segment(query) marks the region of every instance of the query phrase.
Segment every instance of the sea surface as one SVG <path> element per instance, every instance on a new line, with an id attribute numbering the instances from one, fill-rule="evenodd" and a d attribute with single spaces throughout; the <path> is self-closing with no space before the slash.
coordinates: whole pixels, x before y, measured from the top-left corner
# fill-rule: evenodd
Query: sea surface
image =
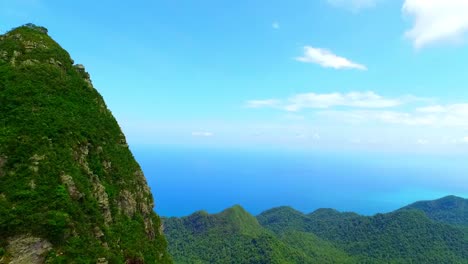
<path id="1" fill-rule="evenodd" d="M 238 203 L 251 213 L 255 215 L 274 207 L 287 205 L 306 213 L 311 212 L 319 208 L 332 208 L 342 211 L 352 211 L 366 215 L 389 212 L 410 203 L 420 200 L 436 199 L 448 195 L 468 196 L 468 156 L 411 155 L 372 153 L 341 153 L 274 150 L 249 150 L 182 147 L 153 146 L 149 147 L 132 147 L 132 151 L 142 167 L 155 198 L 156 206 L 155 210 L 162 216 L 185 216 L 199 210 L 215 213 Z"/>

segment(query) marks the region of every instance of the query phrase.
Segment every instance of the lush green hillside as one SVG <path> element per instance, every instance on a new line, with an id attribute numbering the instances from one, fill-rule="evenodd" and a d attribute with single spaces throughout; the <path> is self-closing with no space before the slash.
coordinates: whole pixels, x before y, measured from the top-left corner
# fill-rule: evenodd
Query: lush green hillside
<path id="1" fill-rule="evenodd" d="M 165 232 L 169 242 L 169 248 L 174 257 L 176 263 L 191 263 L 196 259 L 200 263 L 435 263 L 468 263 L 468 239 L 465 235 L 463 228 L 433 221 L 420 210 L 399 210 L 392 213 L 376 215 L 370 218 L 353 213 L 341 213 L 332 209 L 321 209 L 309 214 L 304 214 L 289 207 L 279 207 L 264 212 L 255 218 L 239 207 L 234 207 L 219 214 L 211 215 L 205 212 L 199 212 L 188 217 L 164 219 Z"/>
<path id="2" fill-rule="evenodd" d="M 459 197 L 451 196 L 446 197 L 432 201 L 421 201 L 407 206 L 403 208 L 403 210 L 410 209 L 415 209 L 423 211 L 428 217 L 436 221 L 452 224 L 468 226 L 468 199 L 464 199 Z"/>
<path id="3" fill-rule="evenodd" d="M 89 75 L 81 65 L 75 65 L 68 53 L 49 37 L 45 28 L 27 24 L 0 36 L 0 264 L 12 261 L 23 261 L 17 263 L 40 263 L 44 261 L 51 263 L 111 263 L 170 262 L 166 249 L 166 243 L 160 227 L 160 219 L 153 211 L 153 198 L 142 171 L 129 150 L 120 128 L 98 92 L 92 85 Z"/>
<path id="4" fill-rule="evenodd" d="M 342 251 L 310 234 L 293 233 L 284 237 L 277 237 L 272 233 L 260 226 L 256 218 L 248 213 L 238 205 L 220 213 L 211 215 L 202 211 L 184 218 L 169 218 L 163 219 L 166 236 L 170 245 L 170 251 L 176 263 L 307 263 L 349 263 L 349 257 Z M 292 242 L 296 243 L 297 247 L 289 246 Z"/>
<path id="5" fill-rule="evenodd" d="M 381 214 L 371 217 L 360 216 L 353 213 L 342 213 L 329 209 L 322 209 L 308 215 L 301 214 L 296 211 L 274 209 L 261 214 L 258 218 L 260 223 L 265 227 L 279 234 L 283 233 L 287 230 L 298 230 L 316 235 L 325 240 L 329 241 L 349 254 L 370 262 L 379 263 L 383 261 L 399 263 L 411 262 L 416 263 L 468 263 L 468 241 L 465 237 L 463 231 L 455 227 L 440 223 L 434 222 L 425 216 L 423 212 L 415 210 L 408 210 L 385 214 Z"/>

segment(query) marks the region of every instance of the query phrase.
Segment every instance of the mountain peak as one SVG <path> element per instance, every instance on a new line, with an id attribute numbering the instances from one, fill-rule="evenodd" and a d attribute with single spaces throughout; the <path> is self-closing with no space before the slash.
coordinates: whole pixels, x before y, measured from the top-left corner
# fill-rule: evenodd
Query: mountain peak
<path id="1" fill-rule="evenodd" d="M 34 30 L 40 33 L 47 35 L 48 33 L 48 29 L 42 26 L 39 26 L 32 23 L 28 23 L 24 25 L 19 27 L 20 28 L 28 28 L 32 30 Z"/>
<path id="2" fill-rule="evenodd" d="M 223 211 L 216 216 L 222 221 L 223 221 L 229 226 L 236 229 L 242 230 L 242 232 L 248 233 L 252 232 L 256 232 L 256 228 L 260 226 L 256 218 L 248 212 L 240 205 L 235 205 Z"/>
<path id="3" fill-rule="evenodd" d="M 452 195 L 448 195 L 450 196 L 446 196 L 441 198 L 435 201 L 463 201 L 467 200 L 463 198 L 458 196 Z"/>
<path id="4" fill-rule="evenodd" d="M 98 91 L 90 86 L 89 75 L 79 67 L 74 67 L 71 57 L 61 46 L 48 36 L 45 28 L 30 24 L 14 29 L 0 37 L 0 250 L 0 261 L 14 262 L 27 251 L 47 262 L 77 262 L 94 263 L 103 259 L 112 263 L 135 262 L 155 262 L 168 263 L 170 259 L 166 251 L 166 243 L 160 227 L 160 220 L 153 210 L 154 205 L 153 198 L 142 171 L 129 149 L 123 133 Z M 35 259 L 28 259 L 23 263 L 36 263 Z"/>
<path id="5" fill-rule="evenodd" d="M 5 34 L 0 36 L 0 40 L 3 44 L 0 48 L 0 63 L 7 62 L 12 66 L 18 68 L 44 67 L 46 65 L 58 68 L 65 72 L 71 70 L 74 63 L 67 51 L 65 50 L 49 36 L 46 28 L 34 25 L 35 24 L 26 24 L 26 25 L 15 28 Z"/>
<path id="6" fill-rule="evenodd" d="M 446 223 L 453 224 L 464 225 L 468 225 L 468 200 L 463 198 L 451 195 L 436 200 L 426 201 L 422 201 L 414 203 L 402 208 L 401 210 L 416 209 L 424 212 L 427 216 L 433 220 Z"/>
<path id="7" fill-rule="evenodd" d="M 241 205 L 235 204 L 237 205 L 234 205 L 224 210 L 223 212 L 232 212 L 236 213 L 238 212 L 247 213 L 247 212 Z"/>

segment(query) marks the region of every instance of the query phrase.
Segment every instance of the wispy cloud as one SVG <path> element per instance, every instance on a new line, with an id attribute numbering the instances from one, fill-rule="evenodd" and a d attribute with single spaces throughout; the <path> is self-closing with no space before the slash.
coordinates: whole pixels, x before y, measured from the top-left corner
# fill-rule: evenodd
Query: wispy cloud
<path id="1" fill-rule="evenodd" d="M 348 9 L 354 11 L 358 11 L 362 9 L 374 7 L 377 3 L 381 1 L 382 0 L 327 0 L 327 2 L 336 7 L 339 7 Z"/>
<path id="2" fill-rule="evenodd" d="M 411 29 L 405 32 L 405 36 L 412 41 L 415 48 L 421 48 L 432 43 L 441 42 L 458 42 L 463 40 L 468 30 L 468 1 L 464 0 L 405 0 L 402 10 L 404 14 L 408 15 L 414 19 L 414 23 Z"/>
<path id="3" fill-rule="evenodd" d="M 459 115 L 464 116 L 468 116 L 468 103 L 464 103 L 462 104 L 441 105 L 433 105 L 417 108 L 417 111 L 423 113 L 442 114 L 446 113 L 447 114 Z"/>
<path id="4" fill-rule="evenodd" d="M 315 48 L 310 46 L 304 46 L 304 52 L 303 56 L 295 58 L 298 61 L 306 63 L 314 63 L 326 68 L 341 69 L 348 69 L 367 70 L 367 67 L 361 64 L 352 61 L 346 58 L 338 56 L 334 54 L 330 51 L 326 49 L 319 48 Z"/>
<path id="5" fill-rule="evenodd" d="M 334 93 L 323 94 L 311 93 L 298 94 L 289 98 L 285 109 L 289 111 L 297 111 L 306 108 L 328 108 L 337 106 L 341 106 L 363 108 L 384 108 L 397 106 L 403 103 L 403 99 L 393 99 L 385 98 L 373 92 L 367 92 Z"/>
<path id="6" fill-rule="evenodd" d="M 294 95 L 284 99 L 277 99 L 257 100 L 247 101 L 245 106 L 253 108 L 269 108 L 287 112 L 300 113 L 303 118 L 302 111 L 308 110 L 312 111 L 308 115 L 312 114 L 322 120 L 333 120 L 352 124 L 381 123 L 395 125 L 418 126 L 453 127 L 459 127 L 468 128 L 468 103 L 444 104 L 433 104 L 435 99 L 429 99 L 408 95 L 392 98 L 383 96 L 371 91 L 366 92 L 332 93 L 303 93 Z"/>
<path id="7" fill-rule="evenodd" d="M 246 107 L 249 108 L 257 108 L 270 107 L 274 107 L 278 105 L 279 105 L 280 102 L 278 100 L 274 99 L 266 99 L 264 100 L 250 100 L 246 102 Z"/>
<path id="8" fill-rule="evenodd" d="M 283 100 L 277 99 L 255 100 L 247 101 L 245 106 L 252 108 L 260 108 L 264 107 L 275 108 L 293 112 L 308 108 L 317 109 L 322 109 L 334 107 L 372 108 L 386 108 L 398 106 L 411 101 L 421 100 L 420 99 L 412 96 L 406 96 L 399 98 L 386 98 L 371 91 L 366 92 L 332 93 L 305 93 L 297 94 Z"/>
<path id="9" fill-rule="evenodd" d="M 337 110 L 329 110 L 325 111 L 316 112 L 318 116 L 332 122 L 332 121 L 342 123 L 342 122 L 352 124 L 360 125 L 370 123 L 381 123 L 399 125 L 409 125 L 413 126 L 430 125 L 435 123 L 437 121 L 433 118 L 435 117 L 423 115 L 419 116 L 406 112 L 402 112 L 385 110 L 386 111 L 378 110 L 351 110 L 347 111 Z"/>
<path id="10" fill-rule="evenodd" d="M 377 122 L 397 125 L 420 126 L 449 127 L 461 127 L 468 128 L 468 104 L 453 104 L 444 106 L 438 105 L 431 105 L 406 111 L 374 110 L 360 110 L 340 111 L 336 110 L 324 111 L 317 113 L 320 115 L 350 123 L 360 124 L 372 122 Z"/>
<path id="11" fill-rule="evenodd" d="M 194 131 L 193 133 L 192 131 L 192 136 L 197 137 L 210 137 L 214 135 L 214 133 L 206 131 Z"/>

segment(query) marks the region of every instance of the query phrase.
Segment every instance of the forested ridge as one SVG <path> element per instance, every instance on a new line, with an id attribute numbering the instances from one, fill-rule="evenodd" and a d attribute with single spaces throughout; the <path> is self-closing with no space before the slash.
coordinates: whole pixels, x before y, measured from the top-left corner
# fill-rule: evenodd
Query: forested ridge
<path id="1" fill-rule="evenodd" d="M 290 207 L 279 207 L 266 211 L 255 217 L 239 206 L 232 207 L 218 214 L 211 214 L 201 211 L 187 217 L 177 218 L 163 218 L 165 233 L 169 243 L 169 249 L 176 263 L 435 263 L 468 263 L 468 234 L 464 226 L 467 222 L 459 221 L 466 212 L 465 199 L 452 196 L 433 201 L 427 202 L 431 204 L 431 210 L 421 210 L 416 207 L 427 208 L 418 203 L 390 213 L 365 216 L 354 213 L 344 213 L 331 209 L 319 209 L 307 215 Z M 447 219 L 459 219 L 452 225 Z"/>

